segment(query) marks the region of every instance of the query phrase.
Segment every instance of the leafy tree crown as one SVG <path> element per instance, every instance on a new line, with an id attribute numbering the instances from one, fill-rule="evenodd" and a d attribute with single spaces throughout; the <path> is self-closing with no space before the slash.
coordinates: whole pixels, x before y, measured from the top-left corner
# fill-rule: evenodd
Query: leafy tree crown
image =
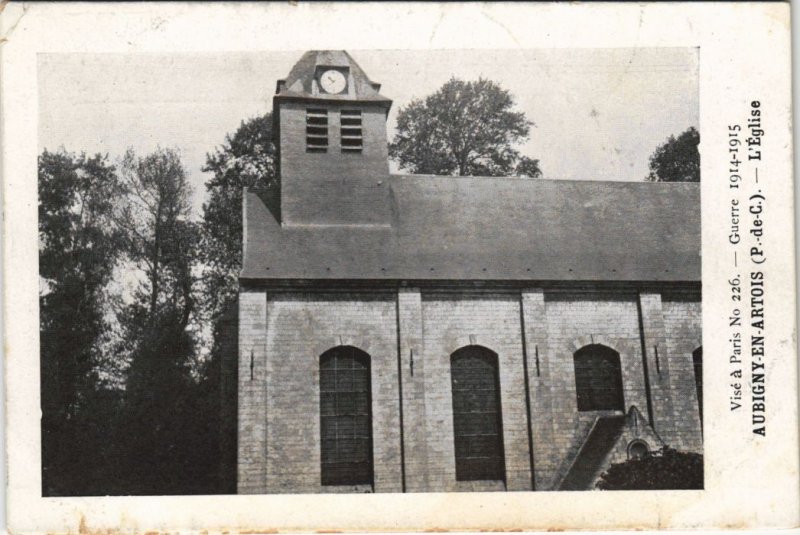
<path id="1" fill-rule="evenodd" d="M 700 139 L 699 133 L 694 127 L 690 127 L 677 137 L 671 136 L 663 144 L 658 147 L 650 157 L 649 162 L 650 171 L 645 180 L 656 182 L 700 182 L 700 157 L 698 147 Z"/>
<path id="2" fill-rule="evenodd" d="M 595 487 L 601 490 L 660 490 L 683 489 L 702 489 L 704 484 L 703 455 L 696 453 L 678 451 L 666 446 L 639 459 L 631 459 L 621 463 L 615 463 L 605 472 L 601 476 Z"/>
<path id="3" fill-rule="evenodd" d="M 532 122 L 527 120 L 523 112 L 513 111 L 514 101 L 510 93 L 494 82 L 482 78 L 475 81 L 467 81 L 451 78 L 438 91 L 422 100 L 415 100 L 399 110 L 396 135 L 389 147 L 389 154 L 401 167 L 413 173 L 426 174 L 498 176 L 512 174 L 520 158 L 520 153 L 513 147 L 527 139 Z M 533 171 L 529 163 L 525 173 L 529 174 Z"/>

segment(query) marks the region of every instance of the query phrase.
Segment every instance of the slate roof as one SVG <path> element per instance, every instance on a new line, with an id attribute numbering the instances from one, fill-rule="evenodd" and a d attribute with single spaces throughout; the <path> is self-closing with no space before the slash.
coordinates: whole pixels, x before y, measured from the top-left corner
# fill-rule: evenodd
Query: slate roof
<path id="1" fill-rule="evenodd" d="M 379 103 L 388 108 L 392 103 L 391 99 L 379 94 L 380 84 L 371 81 L 364 71 L 346 51 L 340 50 L 316 50 L 306 52 L 294 66 L 286 78 L 277 81 L 275 99 L 280 100 L 288 100 L 296 98 L 306 101 L 311 97 L 321 101 L 348 101 L 357 100 L 361 102 L 372 102 Z M 352 77 L 354 94 L 333 95 L 324 93 L 312 94 L 312 83 L 318 66 L 323 67 L 348 67 Z"/>
<path id="2" fill-rule="evenodd" d="M 671 183 L 576 181 L 506 178 L 391 175 L 387 184 L 392 213 L 391 226 L 282 226 L 263 194 L 245 192 L 245 240 L 242 279 L 495 281 L 700 281 L 700 192 L 698 183 Z"/>

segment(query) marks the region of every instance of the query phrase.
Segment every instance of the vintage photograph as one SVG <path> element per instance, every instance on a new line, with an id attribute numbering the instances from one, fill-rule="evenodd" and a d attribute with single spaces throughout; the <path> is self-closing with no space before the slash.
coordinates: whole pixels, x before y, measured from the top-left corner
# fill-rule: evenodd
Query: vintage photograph
<path id="1" fill-rule="evenodd" d="M 199 54 L 39 54 L 38 59 L 39 115 L 38 198 L 42 496 L 703 489 L 703 398 L 698 48 L 645 48 L 461 50 L 324 50 Z"/>

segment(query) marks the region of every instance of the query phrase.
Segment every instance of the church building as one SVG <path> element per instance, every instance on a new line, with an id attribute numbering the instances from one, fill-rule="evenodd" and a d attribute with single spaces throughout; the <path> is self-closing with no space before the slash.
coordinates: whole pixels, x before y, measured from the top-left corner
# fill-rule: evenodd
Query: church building
<path id="1" fill-rule="evenodd" d="M 243 193 L 243 259 L 233 355 L 223 363 L 224 475 L 237 493 L 536 491 L 591 489 L 610 464 L 641 456 L 665 446 L 702 454 L 702 398 L 700 192 L 698 183 L 614 182 L 391 174 L 388 161 L 386 122 L 392 102 L 345 51 L 308 51 L 277 86 L 273 101 L 274 139 L 278 155 L 279 191 Z"/>

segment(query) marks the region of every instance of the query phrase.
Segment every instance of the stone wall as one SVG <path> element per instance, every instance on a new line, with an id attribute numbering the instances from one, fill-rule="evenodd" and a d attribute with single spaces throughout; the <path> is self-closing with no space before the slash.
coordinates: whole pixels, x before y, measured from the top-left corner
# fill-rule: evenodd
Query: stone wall
<path id="1" fill-rule="evenodd" d="M 364 103 L 354 104 L 310 104 L 285 102 L 280 107 L 280 141 L 281 215 L 284 224 L 390 224 L 390 218 L 388 150 L 386 134 L 386 109 Z M 306 108 L 321 108 L 328 111 L 328 152 L 312 153 L 306 151 Z M 362 111 L 363 148 L 361 152 L 342 152 L 340 138 L 340 113 L 342 109 Z"/>
<path id="2" fill-rule="evenodd" d="M 548 369 L 547 377 L 537 382 L 537 387 L 543 390 L 542 396 L 549 398 L 544 407 L 535 407 L 532 411 L 534 420 L 550 421 L 553 428 L 552 439 L 541 445 L 535 455 L 537 469 L 541 464 L 537 489 L 553 489 L 564 475 L 597 416 L 596 412 L 578 412 L 573 353 L 579 349 L 590 344 L 602 344 L 619 353 L 622 375 L 624 407 L 636 406 L 646 414 L 647 403 L 643 371 L 636 299 L 636 294 L 590 293 L 544 293 L 546 335 L 543 346 L 539 348 L 540 365 Z"/>
<path id="3" fill-rule="evenodd" d="M 450 355 L 458 349 L 470 345 L 479 345 L 490 349 L 498 355 L 507 490 L 531 490 L 531 478 L 526 409 L 519 294 L 486 293 L 462 294 L 432 293 L 422 295 L 423 326 L 425 355 L 426 435 L 428 446 L 428 474 L 436 480 L 428 483 L 435 490 L 484 490 L 485 485 L 469 482 L 457 482 L 455 476 L 455 463 L 450 365 Z"/>
<path id="4" fill-rule="evenodd" d="M 402 492 L 400 453 L 399 387 L 397 372 L 396 297 L 390 294 L 318 294 L 284 293 L 269 295 L 267 315 L 267 408 L 268 420 L 266 444 L 267 462 L 267 492 L 320 492 L 319 356 L 330 348 L 341 345 L 357 347 L 370 355 L 372 380 L 374 484 L 376 492 Z"/>
<path id="5" fill-rule="evenodd" d="M 255 494 L 264 492 L 267 477 L 266 462 L 267 395 L 266 384 L 266 320 L 267 298 L 266 292 L 255 290 L 241 290 L 239 296 L 238 379 L 237 384 L 238 400 L 237 469 L 237 488 L 239 494 Z"/>
<path id="6" fill-rule="evenodd" d="M 219 477 L 220 491 L 224 493 L 235 493 L 237 488 L 237 444 L 238 352 L 238 324 L 239 305 L 237 298 L 225 311 L 219 320 L 217 341 L 221 357 L 219 361 L 220 415 L 219 443 L 220 455 Z"/>
<path id="7" fill-rule="evenodd" d="M 691 354 L 700 343 L 700 298 L 629 291 L 501 290 L 481 291 L 404 288 L 397 290 L 330 292 L 243 290 L 239 299 L 238 435 L 238 492 L 244 493 L 396 491 L 555 490 L 568 472 L 597 417 L 610 411 L 577 412 L 573 352 L 589 344 L 603 344 L 619 352 L 626 413 L 634 405 L 645 419 L 651 411 L 656 435 L 675 448 L 703 451 Z M 319 356 L 338 345 L 352 345 L 371 355 L 372 383 L 374 488 L 327 488 L 320 484 L 319 393 Z M 450 354 L 467 345 L 481 345 L 498 354 L 505 463 L 505 482 L 460 482 L 455 480 Z M 613 458 L 618 460 L 625 448 L 621 445 Z M 648 391 L 653 404 L 648 410 Z"/>
<path id="8" fill-rule="evenodd" d="M 694 296 L 665 295 L 662 302 L 665 327 L 667 335 L 666 340 L 670 363 L 671 386 L 673 394 L 673 418 L 674 426 L 670 433 L 663 437 L 668 443 L 678 449 L 699 452 L 703 452 L 701 426 L 692 354 L 698 348 L 702 346 L 701 327 L 702 322 L 700 302 Z"/>

